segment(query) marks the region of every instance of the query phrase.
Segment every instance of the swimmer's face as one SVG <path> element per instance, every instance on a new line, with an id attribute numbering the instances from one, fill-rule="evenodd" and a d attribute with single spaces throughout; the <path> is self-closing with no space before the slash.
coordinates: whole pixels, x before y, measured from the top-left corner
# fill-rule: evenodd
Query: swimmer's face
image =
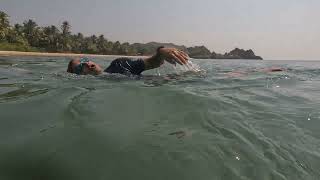
<path id="1" fill-rule="evenodd" d="M 67 72 L 74 73 L 84 75 L 90 74 L 91 75 L 97 75 L 102 73 L 102 69 L 99 65 L 92 61 L 83 62 L 81 63 L 80 59 L 77 59 L 70 61 Z"/>

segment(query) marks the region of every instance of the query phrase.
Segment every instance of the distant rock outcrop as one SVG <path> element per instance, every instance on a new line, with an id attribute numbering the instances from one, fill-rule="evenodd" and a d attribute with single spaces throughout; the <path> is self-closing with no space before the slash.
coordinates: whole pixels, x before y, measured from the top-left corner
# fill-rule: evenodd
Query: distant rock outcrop
<path id="1" fill-rule="evenodd" d="M 254 52 L 250 49 L 249 50 L 245 50 L 237 48 L 233 49 L 235 50 L 230 51 L 230 52 L 225 54 L 224 57 L 226 59 L 256 59 L 261 60 L 263 59 L 259 56 L 256 56 Z"/>
<path id="2" fill-rule="evenodd" d="M 167 47 L 176 48 L 184 51 L 187 52 L 187 47 L 183 46 L 179 46 L 172 43 L 162 43 L 154 42 L 150 42 L 145 44 L 141 43 L 135 43 L 130 46 L 137 50 L 137 55 L 150 55 L 154 54 L 154 53 L 158 47 L 162 46 Z"/>
<path id="3" fill-rule="evenodd" d="M 209 50 L 204 46 L 196 46 L 194 47 L 190 47 L 186 49 L 190 57 L 200 59 L 249 59 L 262 60 L 263 58 L 259 56 L 256 56 L 252 49 L 247 50 L 236 48 L 233 50 L 224 54 L 215 53 L 214 51 L 212 52 Z"/>
<path id="4" fill-rule="evenodd" d="M 200 59 L 210 59 L 212 55 L 210 51 L 211 50 L 209 50 L 204 46 L 197 46 L 193 47 L 187 48 L 187 53 L 188 53 L 190 57 Z"/>
<path id="5" fill-rule="evenodd" d="M 145 44 L 139 43 L 135 43 L 131 45 L 133 48 L 137 50 L 137 55 L 152 55 L 160 45 L 161 46 L 176 48 L 184 51 L 188 53 L 190 57 L 200 59 L 253 59 L 262 60 L 261 56 L 256 56 L 252 49 L 246 50 L 236 48 L 233 50 L 224 54 L 215 53 L 214 51 L 210 53 L 210 50 L 204 46 L 199 46 L 189 47 L 176 45 L 172 43 L 166 43 L 150 42 Z"/>

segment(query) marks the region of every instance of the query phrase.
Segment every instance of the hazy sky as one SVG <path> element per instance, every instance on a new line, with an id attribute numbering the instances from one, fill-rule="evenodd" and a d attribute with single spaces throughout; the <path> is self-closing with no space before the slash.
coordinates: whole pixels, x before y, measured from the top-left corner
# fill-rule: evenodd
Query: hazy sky
<path id="1" fill-rule="evenodd" d="M 320 60 L 320 0 L 194 0 L 89 0 L 0 0 L 0 10 L 4 11 L 9 14 L 12 23 L 20 23 L 29 18 L 34 20 L 41 26 L 54 24 L 58 25 L 67 19 L 71 24 L 73 33 L 81 32 L 86 35 L 97 34 L 103 34 L 110 40 L 118 40 L 122 42 L 148 42 L 152 41 L 163 42 L 171 42 L 176 44 L 189 46 L 204 45 L 215 52 L 222 53 L 229 51 L 236 47 L 247 49 L 252 48 L 257 54 L 262 56 L 266 59 L 289 59 Z"/>

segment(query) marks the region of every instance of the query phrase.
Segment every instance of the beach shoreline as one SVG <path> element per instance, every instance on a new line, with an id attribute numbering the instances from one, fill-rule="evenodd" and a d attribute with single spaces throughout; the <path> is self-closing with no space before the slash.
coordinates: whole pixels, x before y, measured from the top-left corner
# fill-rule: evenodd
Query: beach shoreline
<path id="1" fill-rule="evenodd" d="M 13 56 L 30 56 L 47 57 L 68 57 L 72 58 L 81 57 L 113 57 L 117 56 L 126 57 L 145 57 L 147 56 L 136 56 L 118 55 L 108 55 L 90 54 L 84 54 L 66 53 L 56 53 L 38 52 L 31 52 L 13 51 L 0 51 L 0 56 L 4 57 Z"/>

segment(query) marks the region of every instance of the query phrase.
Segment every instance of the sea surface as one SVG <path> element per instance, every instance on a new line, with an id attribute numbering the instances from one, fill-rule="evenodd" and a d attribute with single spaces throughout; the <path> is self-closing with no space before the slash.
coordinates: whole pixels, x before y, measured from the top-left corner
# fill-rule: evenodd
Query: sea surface
<path id="1" fill-rule="evenodd" d="M 81 76 L 65 73 L 69 58 L 23 57 L 0 57 L 0 180 L 7 180 L 229 180 L 320 180 L 320 61 L 284 61 L 224 60 L 204 60 L 192 59 L 192 63 L 202 71 L 194 72 L 182 67 L 165 64 L 161 69 L 145 72 L 142 77 L 117 75 Z M 106 68 L 115 57 L 93 59 Z M 268 72 L 268 68 L 282 68 L 283 72 Z"/>

